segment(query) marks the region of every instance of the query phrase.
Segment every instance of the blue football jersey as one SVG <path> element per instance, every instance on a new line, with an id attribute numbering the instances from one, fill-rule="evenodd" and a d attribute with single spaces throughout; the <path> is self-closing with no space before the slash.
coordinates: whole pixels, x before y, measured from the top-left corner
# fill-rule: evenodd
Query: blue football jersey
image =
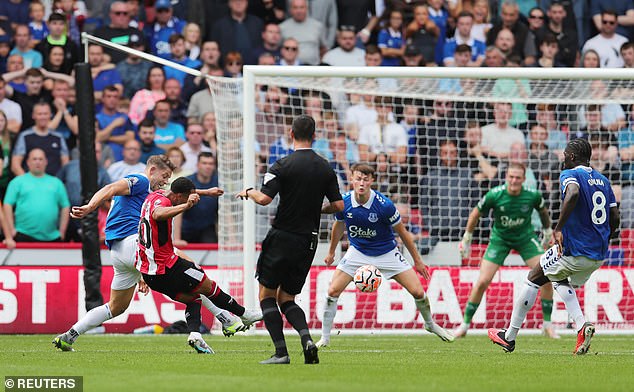
<path id="1" fill-rule="evenodd" d="M 110 248 L 112 240 L 122 239 L 138 232 L 138 228 L 141 211 L 141 208 L 146 198 L 151 191 L 149 179 L 143 174 L 132 174 L 124 177 L 127 182 L 130 191 L 129 195 L 121 196 L 115 196 L 107 218 L 105 231 L 106 237 L 106 243 Z"/>
<path id="2" fill-rule="evenodd" d="M 564 241 L 564 255 L 577 256 L 584 256 L 596 260 L 604 260 L 608 249 L 610 232 L 609 209 L 616 206 L 616 200 L 609 181 L 605 176 L 590 167 L 578 166 L 574 168 L 562 171 L 560 175 L 560 181 L 562 200 L 565 196 L 566 187 L 570 184 L 578 184 L 580 191 L 579 199 L 574 209 L 562 230 Z"/>
<path id="3" fill-rule="evenodd" d="M 335 214 L 335 219 L 339 221 L 344 221 L 347 228 L 349 243 L 362 253 L 369 256 L 378 256 L 392 251 L 397 244 L 392 226 L 401 222 L 400 214 L 390 199 L 380 193 L 372 191 L 370 197 L 367 202 L 363 205 L 358 204 L 354 197 L 354 190 L 343 195 L 344 206 L 344 210 Z"/>

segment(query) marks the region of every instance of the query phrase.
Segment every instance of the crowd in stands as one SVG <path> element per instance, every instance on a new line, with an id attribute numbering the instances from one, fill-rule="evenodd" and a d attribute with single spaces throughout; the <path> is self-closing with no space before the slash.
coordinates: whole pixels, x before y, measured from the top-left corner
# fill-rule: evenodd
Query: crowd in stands
<path id="1" fill-rule="evenodd" d="M 239 78 L 244 65 L 402 66 L 487 67 L 634 67 L 634 1 L 630 0 L 236 0 L 5 0 L 0 3 L 0 137 L 4 167 L 0 180 L 3 229 L 8 245 L 15 241 L 80 240 L 79 226 L 65 217 L 69 203 L 81 204 L 77 167 L 78 131 L 73 65 L 83 59 L 91 65 L 94 91 L 100 186 L 142 170 L 149 155 L 166 153 L 178 167 L 173 177 L 188 176 L 200 187 L 217 186 L 216 111 L 206 80 L 147 61 L 138 56 L 91 44 L 84 59 L 79 35 L 83 30 L 118 44 L 156 55 L 213 76 Z M 313 148 L 329 160 L 339 175 L 341 189 L 348 189 L 349 168 L 354 161 L 375 163 L 378 187 L 400 205 L 411 229 L 420 241 L 458 240 L 469 211 L 488 188 L 503 183 L 507 166 L 517 161 L 527 165 L 527 185 L 541 188 L 556 215 L 558 200 L 558 173 L 564 145 L 574 137 L 588 138 L 594 149 L 592 165 L 609 176 L 621 205 L 623 226 L 634 226 L 634 141 L 632 107 L 618 104 L 568 105 L 506 103 L 504 97 L 532 97 L 534 86 L 527 80 L 497 80 L 493 84 L 464 80 L 442 80 L 434 87 L 454 98 L 431 100 L 386 97 L 381 92 L 407 91 L 407 82 L 381 78 L 364 81 L 364 88 L 377 94 L 337 96 L 326 91 L 262 86 L 255 102 L 260 171 L 293 150 L 288 125 L 299 111 L 315 116 L 319 131 Z M 218 204 L 216 200 L 200 204 L 175 225 L 177 241 L 217 242 L 216 223 Z M 598 98 L 615 97 L 634 100 L 633 89 L 597 81 L 580 85 L 578 93 Z M 499 101 L 493 104 L 462 102 L 458 96 L 485 92 Z M 55 214 L 31 207 L 30 191 L 49 208 L 55 207 Z M 50 220 L 45 236 L 42 219 Z"/>

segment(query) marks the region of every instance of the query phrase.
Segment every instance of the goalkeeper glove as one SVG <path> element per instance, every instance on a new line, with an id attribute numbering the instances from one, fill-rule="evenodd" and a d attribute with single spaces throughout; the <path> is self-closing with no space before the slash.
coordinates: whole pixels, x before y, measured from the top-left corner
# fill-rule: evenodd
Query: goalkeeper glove
<path id="1" fill-rule="evenodd" d="M 545 250 L 549 248 L 550 247 L 550 243 L 552 239 L 553 235 L 553 229 L 549 228 L 547 228 L 543 230 L 542 235 L 542 246 Z"/>
<path id="2" fill-rule="evenodd" d="M 461 241 L 459 245 L 459 250 L 461 258 L 464 259 L 468 258 L 470 254 L 471 243 L 473 234 L 470 232 L 465 232 Z"/>

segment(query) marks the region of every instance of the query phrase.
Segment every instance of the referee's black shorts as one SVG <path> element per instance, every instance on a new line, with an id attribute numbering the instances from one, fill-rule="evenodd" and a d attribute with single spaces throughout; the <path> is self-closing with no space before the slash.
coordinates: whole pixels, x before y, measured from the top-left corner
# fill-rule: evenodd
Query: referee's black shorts
<path id="1" fill-rule="evenodd" d="M 298 295 L 301 291 L 311 266 L 315 254 L 317 243 L 317 233 L 309 234 L 297 234 L 271 228 L 262 244 L 262 250 L 257 264 L 256 277 L 263 286 L 270 289 L 275 289 L 279 287 L 287 293 L 293 295 Z"/>
<path id="2" fill-rule="evenodd" d="M 173 266 L 165 269 L 165 274 L 157 275 L 142 274 L 144 280 L 149 287 L 153 290 L 164 294 L 176 301 L 179 294 L 190 294 L 198 288 L 203 283 L 206 278 L 205 272 L 197 265 L 179 257 Z"/>

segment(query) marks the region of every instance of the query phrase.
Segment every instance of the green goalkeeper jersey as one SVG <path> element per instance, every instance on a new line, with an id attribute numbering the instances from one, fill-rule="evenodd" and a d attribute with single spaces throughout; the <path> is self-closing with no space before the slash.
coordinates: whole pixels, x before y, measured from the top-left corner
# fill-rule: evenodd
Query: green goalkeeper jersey
<path id="1" fill-rule="evenodd" d="M 494 221 L 492 232 L 492 237 L 496 236 L 501 239 L 512 243 L 534 236 L 533 229 L 531 222 L 531 216 L 533 209 L 541 210 L 545 204 L 544 200 L 540 192 L 535 189 L 530 189 L 523 186 L 520 194 L 514 197 L 508 193 L 506 184 L 492 188 L 480 201 L 477 206 L 482 217 L 488 215 L 489 210 L 493 209 Z"/>

